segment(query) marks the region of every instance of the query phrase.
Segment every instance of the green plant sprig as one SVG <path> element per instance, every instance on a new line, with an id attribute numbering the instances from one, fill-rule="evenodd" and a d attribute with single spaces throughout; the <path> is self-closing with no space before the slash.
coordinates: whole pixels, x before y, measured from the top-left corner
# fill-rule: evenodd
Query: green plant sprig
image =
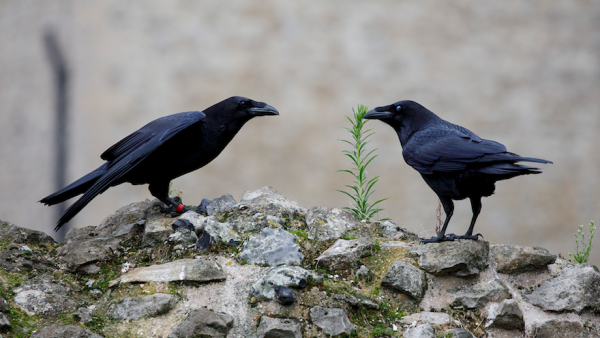
<path id="1" fill-rule="evenodd" d="M 583 225 L 578 225 L 579 229 L 575 235 L 576 243 L 576 253 L 574 254 L 568 253 L 574 260 L 580 264 L 587 263 L 589 259 L 589 255 L 592 248 L 592 241 L 596 227 L 594 227 L 594 221 L 592 220 L 589 225 L 590 236 L 587 243 L 586 243 L 585 239 L 585 235 L 582 230 L 583 230 Z M 579 239 L 583 247 L 580 252 L 579 245 Z"/>
<path id="2" fill-rule="evenodd" d="M 367 166 L 378 155 L 373 155 L 377 148 L 367 152 L 365 147 L 370 141 L 366 140 L 375 133 L 370 130 L 363 130 L 364 125 L 369 121 L 362 118 L 368 112 L 368 107 L 359 104 L 357 111 L 353 107 L 353 119 L 347 116 L 346 117 L 352 125 L 352 128 L 344 127 L 351 135 L 351 140 L 339 140 L 350 145 L 353 150 L 343 150 L 342 153 L 352 160 L 353 166 L 352 170 L 346 169 L 338 170 L 338 172 L 345 172 L 352 175 L 354 185 L 344 185 L 352 190 L 350 192 L 342 190 L 336 190 L 349 196 L 354 202 L 350 207 L 344 207 L 344 209 L 352 210 L 360 220 L 369 220 L 378 212 L 384 210 L 375 206 L 388 198 L 382 199 L 371 204 L 367 201 L 374 191 L 373 186 L 378 181 L 379 175 L 369 180 L 367 178 Z"/>

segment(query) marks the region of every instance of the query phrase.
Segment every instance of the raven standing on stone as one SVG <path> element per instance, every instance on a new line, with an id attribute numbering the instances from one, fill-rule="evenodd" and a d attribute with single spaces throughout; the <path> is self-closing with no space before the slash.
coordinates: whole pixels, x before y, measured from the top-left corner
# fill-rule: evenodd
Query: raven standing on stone
<path id="1" fill-rule="evenodd" d="M 481 197 L 488 197 L 494 193 L 496 181 L 508 179 L 522 175 L 541 173 L 541 169 L 514 163 L 522 162 L 553 163 L 547 160 L 524 157 L 508 152 L 505 146 L 495 141 L 482 139 L 466 128 L 447 122 L 416 102 L 405 100 L 386 106 L 375 108 L 364 115 L 364 119 L 378 119 L 388 124 L 397 132 L 403 151 L 404 160 L 412 167 L 419 172 L 425 181 L 438 196 L 444 208 L 446 218 L 440 233 L 430 239 L 421 240 L 425 243 L 448 241 L 456 239 L 469 239 L 476 240 L 481 234 L 473 235 L 473 229 L 481 208 Z M 462 236 L 451 234 L 445 235 L 446 230 L 454 209 L 453 200 L 460 200 L 470 198 L 473 215 L 468 231 Z"/>
<path id="2" fill-rule="evenodd" d="M 246 122 L 256 116 L 279 115 L 278 111 L 268 104 L 241 97 L 231 97 L 208 108 L 202 112 L 194 111 L 170 115 L 156 119 L 123 139 L 104 152 L 101 157 L 106 162 L 98 168 L 66 187 L 44 198 L 40 202 L 51 206 L 81 194 L 84 195 L 68 208 L 55 227 L 56 231 L 71 219 L 87 205 L 91 200 L 111 187 L 127 182 L 135 185 L 148 184 L 150 193 L 178 213 L 188 211 L 183 205 L 177 203 L 168 196 L 169 185 L 171 180 L 205 166 L 218 156 Z"/>

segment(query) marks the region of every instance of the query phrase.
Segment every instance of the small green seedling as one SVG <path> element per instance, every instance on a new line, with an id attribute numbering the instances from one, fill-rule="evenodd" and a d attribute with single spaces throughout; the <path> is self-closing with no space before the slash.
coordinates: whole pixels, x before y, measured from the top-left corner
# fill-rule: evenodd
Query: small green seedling
<path id="1" fill-rule="evenodd" d="M 569 254 L 575 261 L 581 264 L 587 263 L 589 259 L 589 255 L 592 247 L 592 241 L 596 227 L 594 227 L 594 221 L 592 220 L 589 225 L 589 229 L 590 235 L 587 244 L 585 240 L 585 235 L 582 230 L 583 230 L 583 225 L 579 225 L 579 229 L 575 235 L 576 243 L 576 254 Z M 580 239 L 583 247 L 580 251 L 579 247 L 579 243 Z"/>

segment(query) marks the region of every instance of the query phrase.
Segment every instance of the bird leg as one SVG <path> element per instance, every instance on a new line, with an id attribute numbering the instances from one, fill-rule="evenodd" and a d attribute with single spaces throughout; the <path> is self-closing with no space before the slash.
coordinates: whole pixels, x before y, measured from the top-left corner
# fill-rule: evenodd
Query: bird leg
<path id="1" fill-rule="evenodd" d="M 161 182 L 159 183 L 150 183 L 148 188 L 151 194 L 162 202 L 167 205 L 167 208 L 161 208 L 160 212 L 162 213 L 169 214 L 173 217 L 178 216 L 190 210 L 186 208 L 181 204 L 176 202 L 168 196 L 169 182 Z"/>
<path id="2" fill-rule="evenodd" d="M 453 214 L 454 206 L 452 200 L 449 198 L 444 197 L 440 197 L 440 200 L 444 208 L 446 214 L 446 218 L 444 222 L 443 226 L 439 234 L 429 239 L 424 239 L 420 241 L 423 243 L 437 243 L 445 241 L 453 241 L 457 236 L 453 234 L 445 235 L 446 230 L 450 220 Z"/>
<path id="3" fill-rule="evenodd" d="M 483 237 L 480 233 L 473 235 L 473 231 L 475 223 L 479 214 L 481 210 L 482 205 L 481 202 L 481 198 L 482 197 L 479 196 L 475 197 L 470 197 L 470 198 L 472 209 L 473 214 L 469 229 L 468 230 L 465 234 L 461 236 L 457 236 L 458 239 L 466 239 L 477 240 L 480 235 L 483 239 Z"/>

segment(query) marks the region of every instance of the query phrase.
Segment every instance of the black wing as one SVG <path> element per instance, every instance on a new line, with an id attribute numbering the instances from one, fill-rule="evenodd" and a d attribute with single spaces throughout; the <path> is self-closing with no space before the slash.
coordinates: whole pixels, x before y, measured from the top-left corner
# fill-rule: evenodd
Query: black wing
<path id="1" fill-rule="evenodd" d="M 545 160 L 524 157 L 508 152 L 505 146 L 495 141 L 482 139 L 463 133 L 446 130 L 424 130 L 414 134 L 403 149 L 403 157 L 407 163 L 422 174 L 431 174 L 435 172 L 455 172 L 465 170 L 467 166 L 476 163 L 512 163 L 523 161 L 546 163 L 552 163 Z"/>
<path id="2" fill-rule="evenodd" d="M 110 162 L 107 171 L 84 193 L 82 197 L 69 207 L 59 221 L 55 230 L 59 228 L 71 219 L 80 211 L 96 196 L 104 192 L 113 184 L 138 165 L 143 160 L 168 140 L 175 135 L 189 127 L 204 120 L 205 114 L 201 112 L 186 112 L 160 118 L 149 123 L 137 131 L 128 136 L 111 147 L 102 154 L 102 158 Z"/>

